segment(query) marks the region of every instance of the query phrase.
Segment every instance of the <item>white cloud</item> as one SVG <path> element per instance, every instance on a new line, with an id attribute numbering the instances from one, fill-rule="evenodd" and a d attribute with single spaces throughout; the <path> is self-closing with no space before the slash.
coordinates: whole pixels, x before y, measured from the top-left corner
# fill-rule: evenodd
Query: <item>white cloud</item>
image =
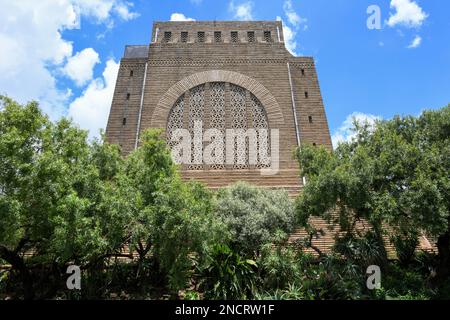
<path id="1" fill-rule="evenodd" d="M 421 45 L 422 41 L 422 38 L 421 37 L 417 35 L 413 40 L 409 46 L 406 48 L 412 49 L 417 48 Z"/>
<path id="2" fill-rule="evenodd" d="M 78 13 L 82 13 L 86 16 L 95 18 L 99 22 L 103 22 L 109 19 L 111 12 L 113 8 L 113 1 L 105 0 L 107 1 L 95 0 L 74 0 L 72 3 Z"/>
<path id="3" fill-rule="evenodd" d="M 305 18 L 300 17 L 293 7 L 292 2 L 291 0 L 286 0 L 284 3 L 283 8 L 284 12 L 287 17 L 289 22 L 293 27 L 298 28 L 302 25 L 304 25 L 304 27 L 305 31 L 308 27 L 306 23 L 307 23 L 307 19 Z"/>
<path id="4" fill-rule="evenodd" d="M 94 79 L 80 97 L 73 101 L 70 105 L 68 115 L 83 129 L 89 130 L 89 135 L 91 138 L 99 135 L 99 129 L 105 129 L 113 96 L 120 64 L 112 60 L 108 60 L 102 78 Z"/>
<path id="5" fill-rule="evenodd" d="M 171 16 L 170 21 L 195 21 L 195 19 L 187 17 L 183 14 L 181 13 L 173 13 Z"/>
<path id="6" fill-rule="evenodd" d="M 420 27 L 429 15 L 414 1 L 410 0 L 391 0 L 390 7 L 396 10 L 395 14 L 391 14 L 391 15 L 387 23 L 390 27 L 401 25 L 407 27 Z"/>
<path id="7" fill-rule="evenodd" d="M 293 55 L 297 55 L 296 50 L 297 45 L 296 38 L 297 32 L 295 31 L 286 24 L 280 16 L 277 16 L 277 21 L 281 21 L 283 26 L 283 31 L 285 46 L 288 51 Z"/>
<path id="8" fill-rule="evenodd" d="M 81 17 L 92 19 L 97 22 L 109 25 L 114 18 L 122 19 L 126 18 L 124 7 L 131 8 L 130 4 L 122 0 L 28 0 L 15 1 L 7 0 L 0 0 L 0 93 L 7 94 L 22 103 L 34 99 L 39 101 L 43 109 L 54 119 L 66 113 L 64 106 L 71 94 L 70 90 L 63 90 L 58 88 L 56 78 L 57 73 L 68 59 L 72 57 L 73 48 L 72 43 L 63 38 L 62 31 L 80 28 Z"/>
<path id="9" fill-rule="evenodd" d="M 86 16 L 95 18 L 98 22 L 111 24 L 111 20 L 114 14 L 125 21 L 131 20 L 139 16 L 137 13 L 130 11 L 133 4 L 129 2 L 122 0 L 71 0 L 71 1 L 78 12 Z"/>
<path id="10" fill-rule="evenodd" d="M 286 0 L 283 5 L 284 13 L 288 21 L 284 21 L 280 16 L 276 16 L 278 21 L 282 21 L 284 38 L 286 48 L 292 55 L 297 56 L 296 48 L 297 50 L 297 40 L 296 42 L 297 35 L 300 29 L 304 30 L 304 31 L 308 29 L 307 20 L 306 18 L 303 18 L 294 10 L 293 5 L 291 0 Z"/>
<path id="11" fill-rule="evenodd" d="M 61 30 L 77 28 L 78 20 L 74 8 L 60 1 L 56 3 L 50 0 L 36 1 L 16 1 L 0 0 L 0 21 L 3 21 L 0 25 L 0 91 L 22 102 L 33 99 L 45 100 L 50 97 L 59 101 L 65 98 L 65 94 L 56 89 L 56 81 L 46 65 L 60 65 L 64 60 L 72 55 L 72 44 L 61 37 Z M 56 114 L 55 106 L 45 102 L 43 106 L 52 115 Z"/>
<path id="12" fill-rule="evenodd" d="M 253 7 L 254 5 L 252 1 L 250 1 L 244 2 L 238 5 L 235 5 L 234 1 L 231 1 L 229 5 L 229 10 L 233 13 L 233 17 L 236 19 L 240 20 L 249 21 L 254 20 L 253 15 Z"/>
<path id="13" fill-rule="evenodd" d="M 358 112 L 354 112 L 346 118 L 346 119 L 338 129 L 333 133 L 332 138 L 332 142 L 335 149 L 339 144 L 339 143 L 352 141 L 356 136 L 355 132 L 352 130 L 354 127 L 354 121 L 357 121 L 359 123 L 366 123 L 373 127 L 377 120 L 381 120 L 381 117 L 369 114 L 366 114 Z"/>
<path id="14" fill-rule="evenodd" d="M 77 86 L 81 86 L 85 85 L 88 81 L 92 80 L 93 76 L 94 68 L 96 64 L 100 63 L 99 55 L 95 50 L 91 48 L 87 48 L 68 59 L 67 63 L 62 72 L 75 82 Z"/>
<path id="15" fill-rule="evenodd" d="M 125 21 L 129 21 L 139 17 L 139 14 L 135 12 L 131 12 L 130 9 L 131 3 L 127 2 L 128 3 L 118 3 L 114 8 L 114 10 L 120 18 L 121 18 Z"/>

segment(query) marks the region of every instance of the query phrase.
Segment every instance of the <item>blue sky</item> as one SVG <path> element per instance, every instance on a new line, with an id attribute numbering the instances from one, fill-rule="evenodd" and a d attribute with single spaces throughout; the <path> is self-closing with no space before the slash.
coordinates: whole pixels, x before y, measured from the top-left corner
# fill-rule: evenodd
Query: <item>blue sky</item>
<path id="1" fill-rule="evenodd" d="M 441 0 L 285 0 L 273 1 L 251 0 L 169 0 L 165 1 L 147 0 L 44 0 L 40 1 L 26 0 L 16 1 L 0 0 L 0 91 L 22 101 L 38 99 L 51 117 L 70 116 L 83 128 L 90 129 L 94 136 L 105 125 L 119 62 L 126 44 L 149 44 L 153 21 L 187 18 L 199 20 L 269 20 L 282 19 L 287 29 L 289 49 L 297 55 L 314 56 L 331 131 L 336 141 L 348 138 L 349 119 L 352 114 L 362 119 L 389 118 L 397 114 L 419 115 L 423 109 L 443 107 L 450 102 L 450 2 Z M 381 14 L 381 29 L 370 30 L 367 26 L 367 7 L 377 4 Z"/>

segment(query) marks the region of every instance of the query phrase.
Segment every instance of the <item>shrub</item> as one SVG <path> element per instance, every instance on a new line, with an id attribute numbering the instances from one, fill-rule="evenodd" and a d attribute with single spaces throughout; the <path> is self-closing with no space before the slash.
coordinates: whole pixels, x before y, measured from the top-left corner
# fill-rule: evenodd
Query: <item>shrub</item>
<path id="1" fill-rule="evenodd" d="M 287 245 L 283 242 L 284 234 L 277 233 L 278 241 L 274 241 L 274 244 L 269 243 L 262 247 L 261 255 L 257 261 L 260 268 L 260 275 L 262 279 L 263 287 L 268 290 L 277 289 L 285 289 L 292 283 L 301 281 L 302 269 L 309 257 L 295 247 Z"/>
<path id="2" fill-rule="evenodd" d="M 282 231 L 286 233 L 292 232 L 294 225 L 294 206 L 286 191 L 271 190 L 259 188 L 245 183 L 240 182 L 233 186 L 220 190 L 217 199 L 217 211 L 219 216 L 230 231 L 232 241 L 231 246 L 233 249 L 246 255 L 254 255 L 259 252 L 262 245 L 272 241 L 277 231 Z"/>
<path id="3" fill-rule="evenodd" d="M 402 265 L 407 266 L 411 263 L 415 255 L 415 251 L 419 242 L 419 235 L 416 233 L 412 233 L 411 235 L 399 236 L 401 235 L 393 236 L 391 240 L 395 246 L 398 259 Z"/>
<path id="4" fill-rule="evenodd" d="M 204 265 L 199 267 L 199 273 L 201 278 L 200 283 L 200 288 L 205 291 L 205 299 L 248 299 L 252 298 L 255 288 L 256 277 L 255 270 L 257 267 L 255 261 L 241 258 L 238 254 L 234 253 L 227 245 L 214 245 L 208 255 L 208 258 Z"/>
<path id="5" fill-rule="evenodd" d="M 281 290 L 277 289 L 273 291 L 268 291 L 263 293 L 259 293 L 255 295 L 255 299 L 260 300 L 313 300 L 313 297 L 308 295 L 308 293 L 302 285 L 293 284 L 289 284 L 286 289 Z"/>

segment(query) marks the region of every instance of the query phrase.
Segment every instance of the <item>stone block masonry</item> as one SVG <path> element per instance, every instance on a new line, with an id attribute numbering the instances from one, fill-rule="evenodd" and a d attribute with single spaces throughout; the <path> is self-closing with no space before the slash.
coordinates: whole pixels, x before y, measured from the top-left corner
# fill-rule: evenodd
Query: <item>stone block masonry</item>
<path id="1" fill-rule="evenodd" d="M 139 142 L 139 136 L 146 128 L 163 128 L 170 140 L 172 129 L 191 129 L 191 124 L 198 119 L 208 126 L 218 125 L 220 130 L 233 129 L 248 129 L 254 127 L 279 130 L 280 143 L 279 150 L 279 173 L 273 176 L 260 175 L 260 168 L 251 165 L 229 166 L 182 166 L 181 173 L 184 179 L 193 179 L 204 182 L 213 190 L 241 180 L 269 188 L 285 188 L 293 196 L 299 193 L 302 186 L 297 163 L 293 156 L 293 150 L 301 143 L 323 145 L 331 149 L 332 145 L 318 79 L 313 58 L 309 57 L 294 57 L 285 49 L 282 21 L 254 21 L 250 22 L 222 21 L 205 21 L 201 22 L 154 22 L 150 45 L 128 46 L 122 59 L 106 132 L 108 141 L 120 145 L 124 154 L 131 152 Z"/>

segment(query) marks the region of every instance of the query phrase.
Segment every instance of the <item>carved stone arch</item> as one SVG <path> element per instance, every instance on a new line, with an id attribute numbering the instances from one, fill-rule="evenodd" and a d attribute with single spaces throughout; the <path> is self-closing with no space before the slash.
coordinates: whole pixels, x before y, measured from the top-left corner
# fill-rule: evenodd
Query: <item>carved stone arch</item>
<path id="1" fill-rule="evenodd" d="M 253 94 L 260 102 L 265 109 L 270 128 L 280 128 L 284 122 L 284 118 L 278 103 L 269 90 L 256 80 L 247 76 L 236 72 L 223 70 L 211 70 L 194 74 L 185 78 L 174 85 L 163 95 L 153 113 L 151 120 L 151 127 L 158 128 L 166 128 L 168 118 L 171 110 L 182 95 L 189 90 L 202 84 L 212 82 L 222 82 L 234 84 L 247 90 Z"/>

